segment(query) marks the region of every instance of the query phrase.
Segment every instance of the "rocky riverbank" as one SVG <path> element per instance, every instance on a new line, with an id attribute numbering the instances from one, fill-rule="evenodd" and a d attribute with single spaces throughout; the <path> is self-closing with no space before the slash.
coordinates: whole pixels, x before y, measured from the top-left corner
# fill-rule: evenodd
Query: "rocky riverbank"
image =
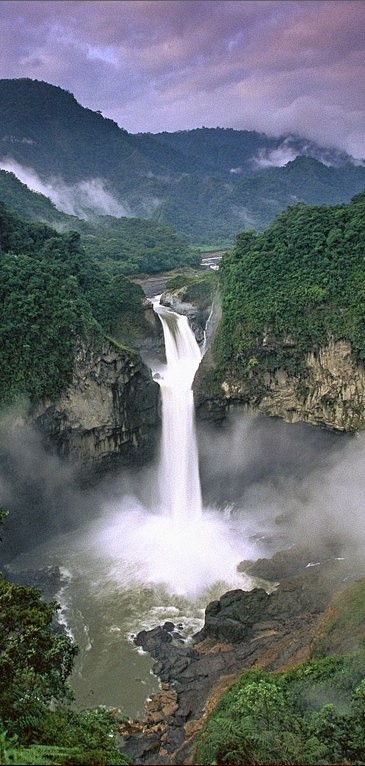
<path id="1" fill-rule="evenodd" d="M 153 670 L 161 680 L 161 692 L 148 701 L 144 718 L 137 722 L 130 721 L 122 730 L 124 741 L 123 750 L 137 764 L 194 764 L 195 741 L 207 717 L 222 695 L 240 673 L 249 668 L 264 668 L 270 671 L 283 670 L 297 665 L 311 656 L 323 615 L 334 596 L 350 582 L 365 574 L 365 567 L 350 559 L 339 556 L 335 546 L 314 553 L 297 547 L 278 555 L 271 560 L 243 563 L 244 571 L 254 577 L 270 576 L 280 583 L 270 592 L 261 587 L 248 592 L 238 589 L 224 594 L 221 599 L 208 605 L 203 629 L 194 636 L 192 643 L 185 642 L 178 629 L 171 622 L 137 634 L 135 641 L 155 659 Z"/>

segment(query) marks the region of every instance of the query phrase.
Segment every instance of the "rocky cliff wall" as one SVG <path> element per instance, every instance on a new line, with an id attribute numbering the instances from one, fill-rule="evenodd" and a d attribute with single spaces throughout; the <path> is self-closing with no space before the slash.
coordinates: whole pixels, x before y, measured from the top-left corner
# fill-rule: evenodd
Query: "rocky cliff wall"
<path id="1" fill-rule="evenodd" d="M 229 405 L 236 403 L 244 404 L 267 415 L 280 417 L 289 422 L 304 422 L 339 431 L 356 431 L 365 427 L 365 371 L 363 366 L 356 364 L 350 343 L 344 340 L 335 342 L 330 340 L 327 345 L 307 355 L 300 373 L 291 373 L 279 368 L 273 371 L 262 371 L 262 365 L 239 372 L 232 370 L 226 374 L 218 375 L 212 352 L 208 352 L 199 369 L 194 382 L 195 401 L 199 417 L 207 419 L 218 420 L 223 418 Z"/>
<path id="2" fill-rule="evenodd" d="M 81 341 L 76 349 L 74 370 L 72 382 L 57 401 L 43 401 L 32 412 L 32 420 L 41 431 L 48 446 L 53 447 L 59 455 L 77 463 L 81 469 L 92 469 L 98 471 L 116 464 L 128 464 L 146 461 L 153 454 L 160 421 L 160 397 L 158 384 L 153 381 L 151 372 L 137 353 L 120 348 L 109 341 L 104 341 L 101 347 L 95 348 Z"/>

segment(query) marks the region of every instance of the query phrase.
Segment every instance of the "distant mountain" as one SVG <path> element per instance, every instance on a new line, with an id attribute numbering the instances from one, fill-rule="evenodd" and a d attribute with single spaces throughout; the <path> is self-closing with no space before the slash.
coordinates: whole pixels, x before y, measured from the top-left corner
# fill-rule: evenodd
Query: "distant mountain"
<path id="1" fill-rule="evenodd" d="M 272 137 L 253 131 L 238 131 L 222 128 L 207 128 L 169 133 L 131 135 L 111 120 L 80 105 L 71 93 L 49 84 L 28 79 L 0 80 L 0 167 L 13 172 L 26 184 L 50 198 L 58 210 L 84 218 L 90 218 L 93 214 L 145 218 L 173 226 L 196 243 L 227 243 L 243 228 L 263 229 L 281 210 L 296 201 L 324 204 L 346 202 L 365 188 L 365 167 L 355 164 L 348 155 L 295 136 Z"/>
<path id="2" fill-rule="evenodd" d="M 184 154 L 195 167 L 216 172 L 229 173 L 233 175 L 249 175 L 257 169 L 283 166 L 297 157 L 305 155 L 316 159 L 324 164 L 339 167 L 351 162 L 351 158 L 345 153 L 331 148 L 321 147 L 309 140 L 291 135 L 283 137 L 271 137 L 255 131 L 237 130 L 226 128 L 201 128 L 193 130 L 170 133 L 163 132 L 155 135 L 161 142 Z"/>

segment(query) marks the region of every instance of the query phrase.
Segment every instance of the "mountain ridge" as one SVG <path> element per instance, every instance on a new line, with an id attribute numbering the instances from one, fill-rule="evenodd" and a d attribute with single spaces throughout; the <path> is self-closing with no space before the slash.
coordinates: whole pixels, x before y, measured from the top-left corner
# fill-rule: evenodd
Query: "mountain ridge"
<path id="1" fill-rule="evenodd" d="M 84 181 L 95 185 L 103 198 L 104 212 L 119 216 L 148 218 L 172 226 L 195 243 L 219 244 L 231 241 L 238 232 L 246 228 L 261 230 L 294 199 L 287 178 L 289 165 L 291 176 L 290 183 L 296 185 L 296 200 L 318 204 L 347 202 L 365 187 L 365 167 L 356 163 L 350 156 L 329 147 L 321 147 L 305 138 L 290 136 L 273 137 L 254 131 L 237 131 L 231 128 L 198 128 L 188 131 L 131 134 L 103 115 L 81 106 L 70 92 L 45 82 L 25 78 L 16 80 L 0 80 L 0 167 L 15 172 L 15 165 L 33 171 L 48 189 L 48 196 L 62 186 L 77 187 L 82 198 Z M 312 163 L 317 162 L 317 183 L 313 189 L 312 164 L 295 162 L 308 156 Z M 86 198 L 90 208 L 85 214 L 92 214 L 92 199 Z M 65 203 L 58 198 L 58 210 Z"/>

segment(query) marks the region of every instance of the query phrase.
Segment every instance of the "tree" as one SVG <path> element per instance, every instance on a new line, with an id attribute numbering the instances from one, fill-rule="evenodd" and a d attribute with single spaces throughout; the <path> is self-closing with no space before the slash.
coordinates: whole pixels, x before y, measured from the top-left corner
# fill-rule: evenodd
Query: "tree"
<path id="1" fill-rule="evenodd" d="M 66 634 L 55 631 L 52 624 L 54 613 L 58 606 L 56 602 L 46 603 L 42 601 L 40 591 L 11 583 L 2 577 L 0 581 L 0 674 L 1 680 L 0 703 L 0 718 L 8 730 L 21 736 L 24 741 L 28 741 L 37 721 L 48 708 L 51 702 L 62 703 L 68 702 L 72 696 L 67 680 L 71 672 L 74 658 L 78 650 L 76 646 Z"/>

